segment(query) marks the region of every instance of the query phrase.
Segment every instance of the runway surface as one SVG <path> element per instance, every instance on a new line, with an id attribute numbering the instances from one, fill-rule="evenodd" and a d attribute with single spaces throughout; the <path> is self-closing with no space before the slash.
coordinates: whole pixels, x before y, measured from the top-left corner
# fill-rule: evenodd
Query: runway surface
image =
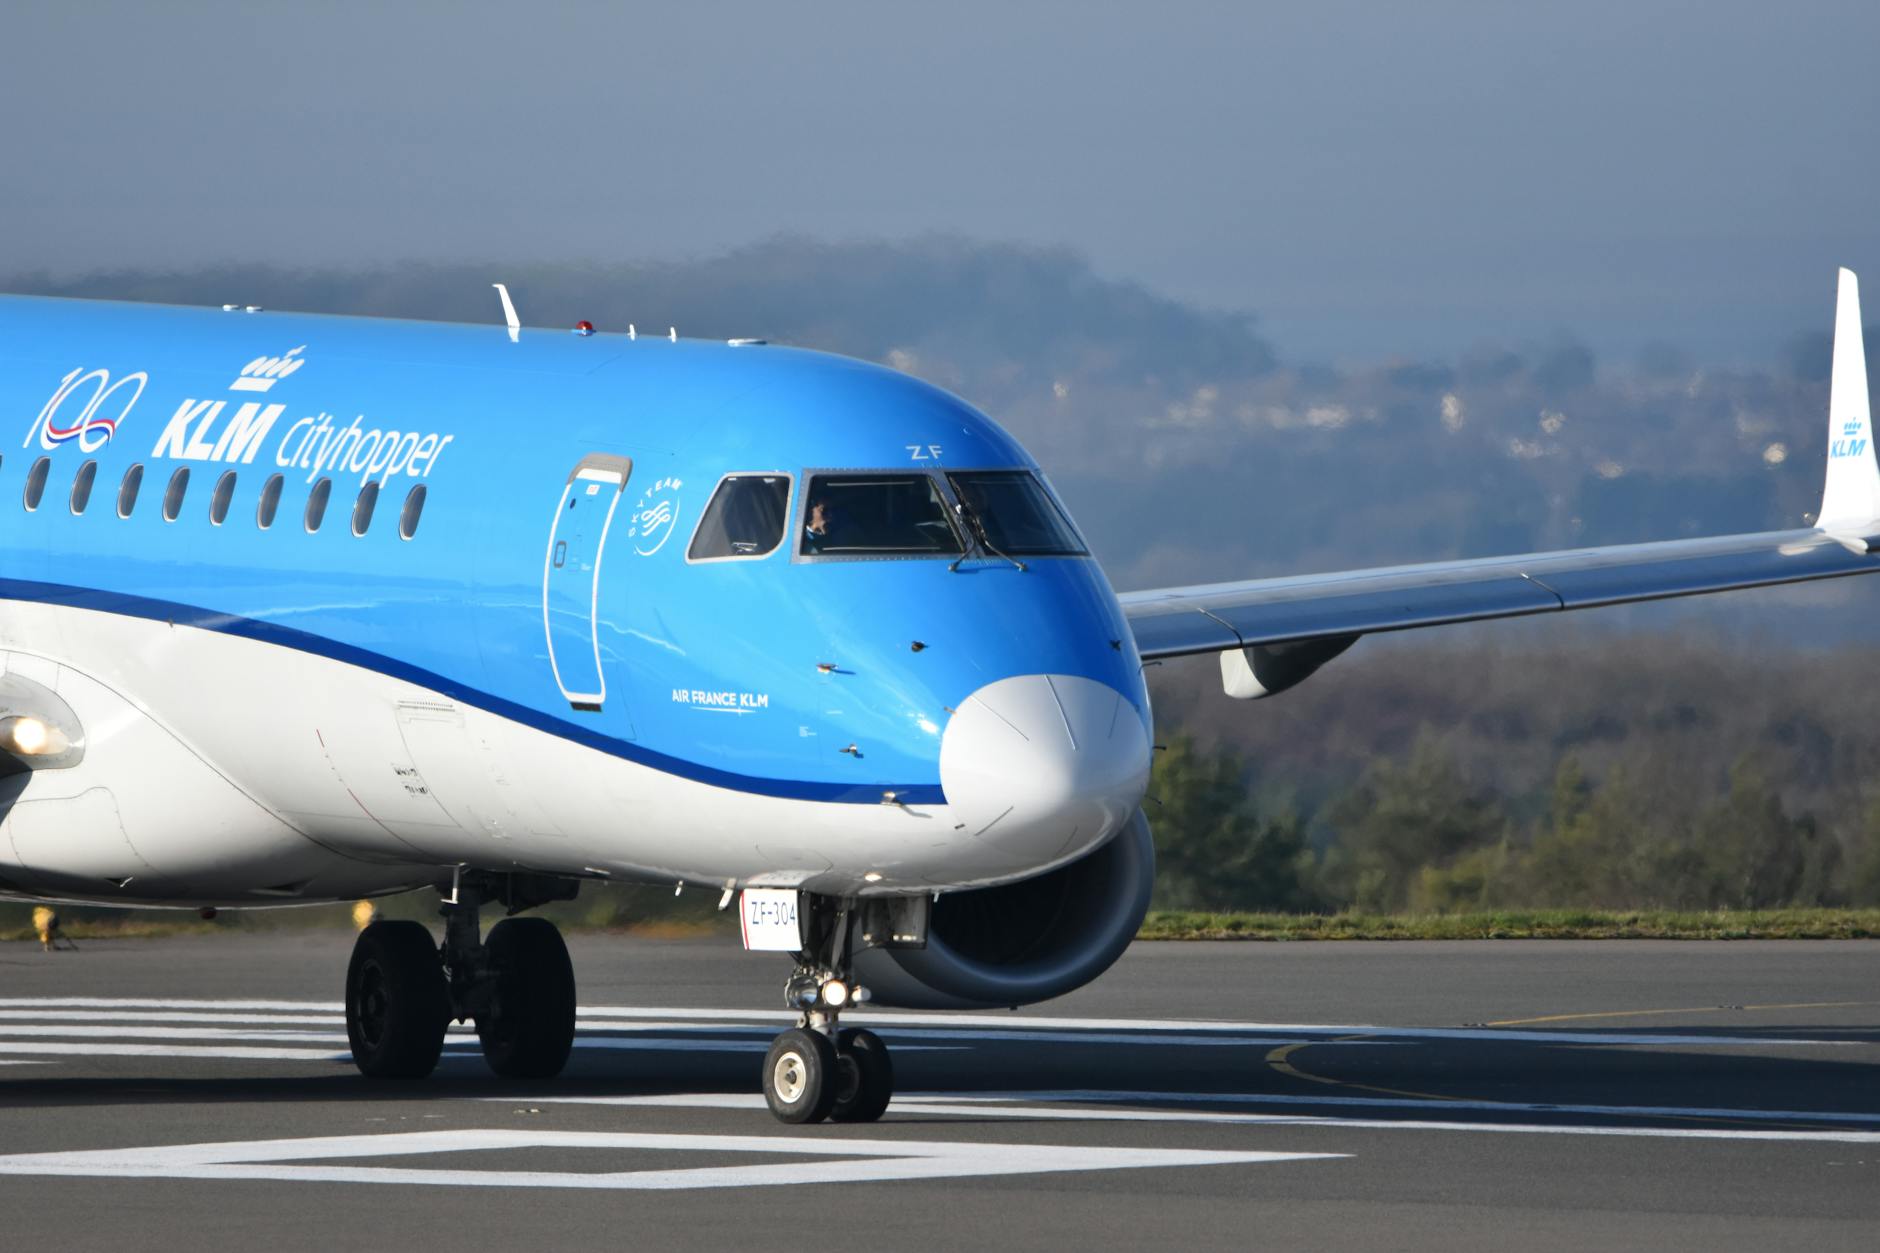
<path id="1" fill-rule="evenodd" d="M 1880 943 L 1491 943 L 1139 944 L 1097 985 L 1039 1008 L 974 1016 L 856 1012 L 892 1046 L 900 1094 L 881 1124 L 786 1129 L 763 1110 L 755 1072 L 781 1013 L 782 961 L 723 942 L 580 936 L 572 942 L 583 1007 L 574 1062 L 557 1082 L 518 1084 L 490 1077 L 468 1032 L 454 1033 L 438 1076 L 418 1084 L 368 1083 L 349 1067 L 339 994 L 351 936 L 319 932 L 90 943 L 74 954 L 0 945 L 0 1235 L 5 1248 L 331 1249 L 732 1247 L 1013 1248 L 1874 1248 L 1880 1231 Z"/>

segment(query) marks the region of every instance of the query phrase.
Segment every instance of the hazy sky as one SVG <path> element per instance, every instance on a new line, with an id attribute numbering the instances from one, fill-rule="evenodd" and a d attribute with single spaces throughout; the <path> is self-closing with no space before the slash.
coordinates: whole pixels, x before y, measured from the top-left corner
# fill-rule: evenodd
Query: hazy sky
<path id="1" fill-rule="evenodd" d="M 641 259 L 710 253 L 779 232 L 892 238 L 931 230 L 1076 247 L 1102 271 L 1212 305 L 1255 310 L 1282 352 L 1345 360 L 1573 331 L 1607 352 L 1662 338 L 1712 357 L 1766 357 L 1785 336 L 1828 323 L 1835 263 L 1865 266 L 1880 310 L 1880 4 L 1854 2 L 1296 3 L 607 4 L 123 4 L 4 0 L 0 20 L 0 270 L 175 266 L 215 260 L 369 264 L 408 258 Z"/>

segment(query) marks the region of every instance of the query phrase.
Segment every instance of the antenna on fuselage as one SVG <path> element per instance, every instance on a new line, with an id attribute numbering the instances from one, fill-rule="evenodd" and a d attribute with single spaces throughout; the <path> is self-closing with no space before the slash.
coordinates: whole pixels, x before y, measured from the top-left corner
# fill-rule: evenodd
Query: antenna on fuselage
<path id="1" fill-rule="evenodd" d="M 505 284 L 499 282 L 491 284 L 499 294 L 504 313 L 509 337 L 512 342 L 519 342 L 520 323 L 515 307 Z"/>

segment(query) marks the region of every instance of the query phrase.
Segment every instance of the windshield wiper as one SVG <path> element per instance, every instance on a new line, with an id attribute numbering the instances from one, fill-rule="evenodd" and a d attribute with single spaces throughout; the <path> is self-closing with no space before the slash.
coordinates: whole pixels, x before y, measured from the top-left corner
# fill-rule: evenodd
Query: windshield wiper
<path id="1" fill-rule="evenodd" d="M 974 510 L 963 499 L 954 505 L 956 514 L 963 520 L 975 545 L 1015 566 L 1021 573 L 1029 569 L 1024 563 L 1004 552 L 992 543 L 983 524 Z M 970 548 L 948 566 L 949 572 L 955 572 L 971 552 Z"/>

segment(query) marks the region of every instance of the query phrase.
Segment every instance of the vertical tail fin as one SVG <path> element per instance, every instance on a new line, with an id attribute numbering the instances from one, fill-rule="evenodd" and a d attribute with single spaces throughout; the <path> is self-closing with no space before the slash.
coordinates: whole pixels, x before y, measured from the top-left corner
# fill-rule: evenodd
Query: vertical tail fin
<path id="1" fill-rule="evenodd" d="M 1871 533 L 1880 522 L 1880 464 L 1875 461 L 1857 277 L 1844 267 L 1839 271 L 1829 410 L 1829 439 L 1825 490 L 1817 524 L 1822 530 L 1860 535 Z"/>

